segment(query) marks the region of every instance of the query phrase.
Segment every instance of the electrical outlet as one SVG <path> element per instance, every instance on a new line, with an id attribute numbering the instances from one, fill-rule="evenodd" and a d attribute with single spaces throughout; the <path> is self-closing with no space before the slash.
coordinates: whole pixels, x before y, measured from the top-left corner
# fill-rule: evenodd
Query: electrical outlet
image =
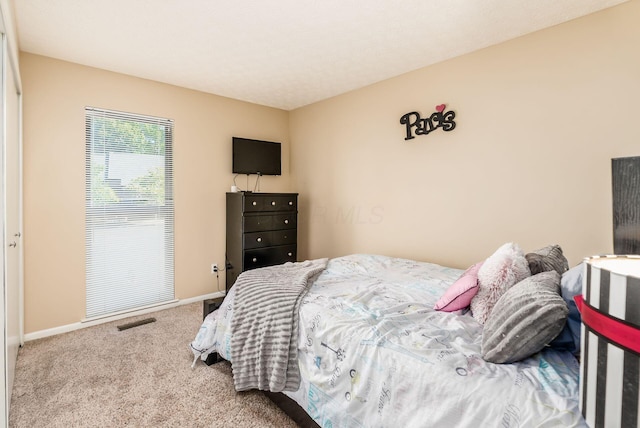
<path id="1" fill-rule="evenodd" d="M 214 262 L 211 266 L 211 274 L 217 273 L 218 271 L 218 265 L 215 263 Z"/>

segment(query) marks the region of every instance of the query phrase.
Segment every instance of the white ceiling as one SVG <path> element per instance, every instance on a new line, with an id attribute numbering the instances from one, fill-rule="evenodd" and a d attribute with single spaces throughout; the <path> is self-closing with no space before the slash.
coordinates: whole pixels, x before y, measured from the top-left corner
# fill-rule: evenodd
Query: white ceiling
<path id="1" fill-rule="evenodd" d="M 622 3 L 626 0 L 285 0 L 13 0 L 20 50 L 278 108 L 289 110 L 346 92 Z"/>

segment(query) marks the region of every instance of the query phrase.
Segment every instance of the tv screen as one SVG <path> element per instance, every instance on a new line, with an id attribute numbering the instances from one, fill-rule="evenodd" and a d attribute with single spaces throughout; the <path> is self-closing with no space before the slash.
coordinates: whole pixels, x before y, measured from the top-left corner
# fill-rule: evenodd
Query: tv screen
<path id="1" fill-rule="evenodd" d="M 232 158 L 232 172 L 238 174 L 281 175 L 281 144 L 276 142 L 271 142 L 237 137 L 233 137 Z"/>

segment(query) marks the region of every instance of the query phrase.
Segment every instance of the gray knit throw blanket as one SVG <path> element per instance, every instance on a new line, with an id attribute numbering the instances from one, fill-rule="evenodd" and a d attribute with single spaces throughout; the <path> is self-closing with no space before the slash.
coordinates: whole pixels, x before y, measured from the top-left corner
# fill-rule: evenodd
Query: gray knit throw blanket
<path id="1" fill-rule="evenodd" d="M 300 375 L 297 361 L 298 315 L 299 305 L 310 284 L 310 279 L 325 269 L 329 259 L 318 259 L 310 261 L 291 263 L 246 271 L 239 276 L 235 284 L 235 298 L 231 323 L 231 358 L 235 389 L 241 391 L 252 389 L 266 390 L 276 392 L 298 390 L 300 382 Z"/>

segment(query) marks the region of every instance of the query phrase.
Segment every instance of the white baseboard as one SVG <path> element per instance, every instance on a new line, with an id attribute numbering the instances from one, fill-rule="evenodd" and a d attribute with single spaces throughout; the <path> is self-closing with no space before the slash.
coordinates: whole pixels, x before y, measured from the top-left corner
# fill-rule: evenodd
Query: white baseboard
<path id="1" fill-rule="evenodd" d="M 95 318 L 88 320 L 84 320 L 79 322 L 25 334 L 24 339 L 25 342 L 69 332 L 109 322 L 121 319 L 154 312 L 192 303 L 225 296 L 224 292 L 215 292 L 208 294 L 190 298 L 172 301 L 167 303 L 141 309 L 136 309 L 126 312 L 122 312 L 115 315 L 107 316 L 99 318 Z"/>

